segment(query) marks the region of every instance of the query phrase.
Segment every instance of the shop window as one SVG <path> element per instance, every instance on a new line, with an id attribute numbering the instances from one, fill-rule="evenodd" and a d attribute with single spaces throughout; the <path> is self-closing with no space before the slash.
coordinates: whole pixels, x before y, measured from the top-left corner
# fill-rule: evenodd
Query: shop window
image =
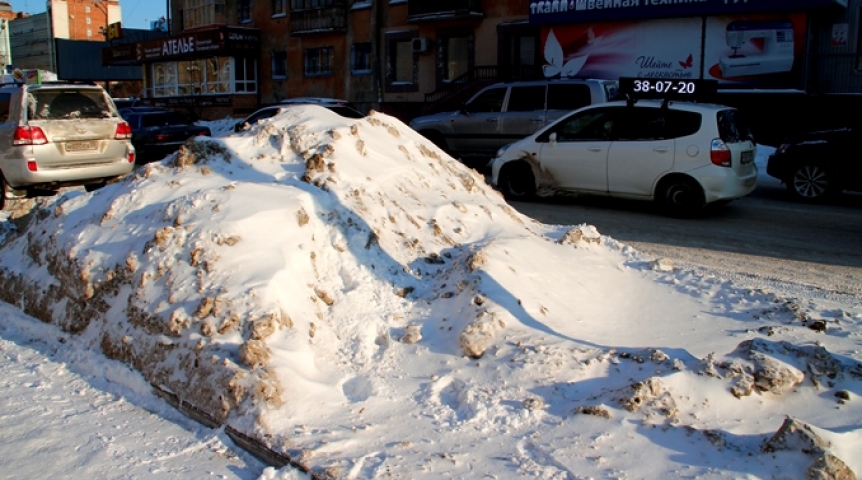
<path id="1" fill-rule="evenodd" d="M 211 94 L 222 94 L 231 92 L 231 57 L 213 57 L 207 59 L 205 63 L 206 93 Z"/>
<path id="2" fill-rule="evenodd" d="M 387 47 L 386 60 L 386 81 L 387 91 L 394 92 L 418 91 L 418 67 L 416 55 L 413 53 L 412 46 L 413 33 L 407 34 L 394 34 L 387 36 L 386 47 Z"/>
<path id="3" fill-rule="evenodd" d="M 361 43 L 354 43 L 351 47 L 351 74 L 356 75 L 366 75 L 371 74 L 371 48 L 372 46 L 370 42 L 365 42 Z"/>
<path id="4" fill-rule="evenodd" d="M 201 58 L 187 61 L 177 61 L 177 68 L 178 73 L 177 80 L 177 88 L 179 96 L 185 96 L 200 95 L 205 91 L 204 80 L 204 62 Z"/>
<path id="5" fill-rule="evenodd" d="M 235 81 L 235 92 L 240 93 L 255 93 L 257 90 L 256 69 L 256 61 L 251 58 L 236 58 Z"/>
<path id="6" fill-rule="evenodd" d="M 279 80 L 286 79 L 287 75 L 287 51 L 272 51 L 272 79 Z"/>
<path id="7" fill-rule="evenodd" d="M 320 48 L 310 48 L 305 50 L 305 62 L 304 72 L 307 77 L 331 75 L 333 74 L 332 66 L 333 62 L 333 47 L 322 47 Z"/>
<path id="8" fill-rule="evenodd" d="M 441 53 L 445 61 L 442 62 L 443 70 L 442 74 L 444 82 L 450 82 L 467 73 L 472 62 L 472 35 L 465 35 L 461 36 L 452 36 L 441 38 Z"/>
<path id="9" fill-rule="evenodd" d="M 272 16 L 277 16 L 286 14 L 285 6 L 286 0 L 272 0 Z"/>
<path id="10" fill-rule="evenodd" d="M 238 21 L 241 23 L 246 23 L 251 22 L 251 8 L 252 0 L 238 0 L 237 5 Z"/>

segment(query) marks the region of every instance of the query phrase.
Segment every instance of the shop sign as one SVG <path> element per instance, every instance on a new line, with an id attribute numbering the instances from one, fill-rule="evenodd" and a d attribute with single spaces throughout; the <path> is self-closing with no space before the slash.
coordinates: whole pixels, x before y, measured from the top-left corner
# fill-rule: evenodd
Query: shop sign
<path id="1" fill-rule="evenodd" d="M 634 19 L 668 18 L 795 10 L 806 10 L 834 5 L 846 6 L 846 0 L 530 0 L 529 5 L 529 23 L 534 24 L 557 24 Z"/>

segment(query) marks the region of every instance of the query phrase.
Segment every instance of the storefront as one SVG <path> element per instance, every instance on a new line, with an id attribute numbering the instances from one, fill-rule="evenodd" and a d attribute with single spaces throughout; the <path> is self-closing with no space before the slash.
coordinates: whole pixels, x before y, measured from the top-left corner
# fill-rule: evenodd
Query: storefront
<path id="1" fill-rule="evenodd" d="M 717 80 L 721 88 L 805 89 L 807 40 L 810 16 L 814 11 L 831 8 L 846 9 L 846 3 L 833 0 L 555 0 L 530 2 L 530 24 L 540 25 L 545 76 L 582 76 L 613 79 L 623 76 L 650 78 L 696 78 Z"/>
<path id="2" fill-rule="evenodd" d="M 222 26 L 216 28 L 186 33 L 182 35 L 110 47 L 103 50 L 103 65 L 121 65 L 134 64 L 142 66 L 144 87 L 143 104 L 157 106 L 200 108 L 205 116 L 223 115 L 227 111 L 245 111 L 257 107 L 259 74 L 257 61 L 260 53 L 260 30 Z"/>

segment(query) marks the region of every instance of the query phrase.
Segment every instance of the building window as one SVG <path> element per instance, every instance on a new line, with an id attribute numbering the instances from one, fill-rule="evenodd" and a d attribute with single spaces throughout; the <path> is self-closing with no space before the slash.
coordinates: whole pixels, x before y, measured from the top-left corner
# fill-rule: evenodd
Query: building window
<path id="1" fill-rule="evenodd" d="M 255 93 L 257 89 L 256 74 L 256 62 L 252 59 L 248 59 L 225 57 L 209 57 L 201 59 L 161 62 L 152 64 L 152 87 L 147 90 L 148 96 L 156 98 L 161 97 L 207 95 L 229 94 L 234 92 L 243 93 Z M 232 71 L 236 71 L 236 77 L 232 77 Z"/>
<path id="2" fill-rule="evenodd" d="M 86 32 L 86 36 L 89 37 L 87 38 L 92 37 L 93 33 L 91 29 L 87 29 Z"/>
<path id="3" fill-rule="evenodd" d="M 464 36 L 453 36 L 443 39 L 441 47 L 445 61 L 443 64 L 444 70 L 442 73 L 444 82 L 450 82 L 467 73 L 470 67 L 472 50 L 472 40 L 469 34 Z"/>
<path id="4" fill-rule="evenodd" d="M 862 32 L 857 32 L 857 49 L 856 47 L 857 62 L 856 69 L 862 72 Z M 859 14 L 857 18 L 857 30 L 862 28 L 862 5 L 859 9 Z"/>
<path id="5" fill-rule="evenodd" d="M 371 0 L 351 0 L 350 3 L 352 9 L 368 8 L 372 6 L 373 1 Z"/>
<path id="6" fill-rule="evenodd" d="M 85 8 L 85 13 L 89 14 L 91 11 L 91 7 L 89 5 L 85 5 L 84 10 Z"/>
<path id="7" fill-rule="evenodd" d="M 272 78 L 276 80 L 281 80 L 286 79 L 287 75 L 287 51 L 272 51 Z"/>
<path id="8" fill-rule="evenodd" d="M 335 4 L 335 0 L 291 0 L 291 10 L 310 10 L 333 6 Z"/>
<path id="9" fill-rule="evenodd" d="M 257 69 L 256 60 L 251 58 L 236 58 L 235 60 L 237 68 L 235 70 L 235 91 L 239 93 L 254 93 L 257 91 L 256 70 Z"/>
<path id="10" fill-rule="evenodd" d="M 333 47 L 322 47 L 320 48 L 310 48 L 305 50 L 305 59 L 304 74 L 308 77 L 329 75 L 333 74 L 332 66 L 333 64 Z"/>
<path id="11" fill-rule="evenodd" d="M 225 12 L 225 0 L 184 0 L 182 11 L 182 20 L 183 28 L 193 28 L 203 26 L 226 23 Z"/>
<path id="12" fill-rule="evenodd" d="M 237 0 L 237 7 L 238 19 L 240 23 L 246 23 L 251 21 L 251 6 L 252 0 Z"/>
<path id="13" fill-rule="evenodd" d="M 85 23 L 88 25 L 90 25 L 92 22 L 90 17 L 86 17 L 85 19 Z"/>
<path id="14" fill-rule="evenodd" d="M 286 14 L 285 6 L 286 0 L 272 0 L 272 16 L 282 15 Z"/>
<path id="15" fill-rule="evenodd" d="M 351 74 L 356 75 L 367 75 L 371 74 L 371 53 L 372 45 L 369 41 L 362 43 L 354 43 L 351 48 Z"/>
<path id="16" fill-rule="evenodd" d="M 416 36 L 412 33 L 388 34 L 386 41 L 386 81 L 387 91 L 396 92 L 418 91 L 418 68 L 417 59 L 412 49 L 412 39 Z"/>

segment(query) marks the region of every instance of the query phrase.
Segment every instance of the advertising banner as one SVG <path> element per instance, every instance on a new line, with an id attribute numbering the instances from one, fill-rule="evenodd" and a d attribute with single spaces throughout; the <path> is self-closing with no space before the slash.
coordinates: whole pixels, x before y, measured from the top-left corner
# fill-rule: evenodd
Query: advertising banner
<path id="1" fill-rule="evenodd" d="M 701 18 L 703 17 L 560 25 L 542 28 L 543 72 L 546 78 L 571 77 L 614 79 L 622 77 L 681 79 L 715 79 L 724 87 L 799 89 L 801 85 L 802 56 L 804 52 L 805 14 L 756 14 Z"/>

